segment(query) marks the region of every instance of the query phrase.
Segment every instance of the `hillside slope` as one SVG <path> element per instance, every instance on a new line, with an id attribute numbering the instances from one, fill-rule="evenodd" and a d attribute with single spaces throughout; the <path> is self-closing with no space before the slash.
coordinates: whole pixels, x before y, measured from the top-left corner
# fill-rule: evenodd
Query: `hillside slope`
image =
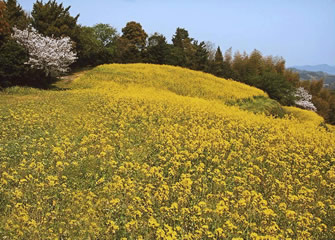
<path id="1" fill-rule="evenodd" d="M 294 68 L 305 71 L 316 72 L 324 72 L 330 74 L 335 74 L 335 66 L 331 66 L 327 64 L 321 64 L 317 65 L 311 65 L 295 66 L 291 67 Z"/>
<path id="2" fill-rule="evenodd" d="M 217 78 L 210 75 L 175 67 L 140 64 L 118 65 L 97 66 L 72 82 L 57 85 L 69 89 L 61 91 L 47 91 L 19 88 L 10 89 L 0 95 L 0 238 L 17 239 L 168 239 L 230 239 L 237 237 L 248 239 L 257 239 L 261 236 L 274 239 L 331 239 L 335 232 L 335 135 L 319 125 L 321 120 L 314 113 L 290 109 L 294 116 L 276 118 L 262 114 L 254 114 L 226 103 L 256 96 L 267 97 L 263 91 L 233 81 Z"/>
<path id="3" fill-rule="evenodd" d="M 133 86 L 143 88 L 153 88 L 174 93 L 181 96 L 187 96 L 201 98 L 211 100 L 220 100 L 224 102 L 256 96 L 268 96 L 262 90 L 231 80 L 227 80 L 215 77 L 211 74 L 207 74 L 178 67 L 144 64 L 115 64 L 111 65 L 103 65 L 94 69 L 69 86 L 76 89 L 89 88 L 109 90 L 115 88 L 115 84 L 126 87 Z"/>
<path id="4" fill-rule="evenodd" d="M 335 75 L 331 75 L 324 72 L 315 72 L 303 70 L 295 69 L 296 68 L 291 68 L 292 71 L 297 72 L 299 73 L 300 79 L 304 81 L 306 80 L 310 81 L 324 79 L 324 87 L 331 89 L 335 89 Z"/>

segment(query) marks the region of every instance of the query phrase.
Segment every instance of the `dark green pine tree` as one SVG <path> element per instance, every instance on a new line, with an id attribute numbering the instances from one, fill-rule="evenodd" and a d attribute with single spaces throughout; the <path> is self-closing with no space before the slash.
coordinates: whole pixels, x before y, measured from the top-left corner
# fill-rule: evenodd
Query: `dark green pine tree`
<path id="1" fill-rule="evenodd" d="M 172 39 L 173 45 L 176 47 L 182 48 L 182 49 L 186 47 L 186 45 L 190 43 L 193 39 L 191 39 L 190 40 L 188 31 L 183 28 L 177 28 L 176 32 Z"/>
<path id="2" fill-rule="evenodd" d="M 214 75 L 221 77 L 223 77 L 223 61 L 224 63 L 223 58 L 222 52 L 220 48 L 221 47 L 218 47 L 216 53 L 215 52 L 214 63 Z"/>
<path id="3" fill-rule="evenodd" d="M 209 68 L 209 53 L 207 49 L 206 50 L 206 45 L 203 41 L 198 44 L 198 42 L 196 41 L 194 41 L 193 45 L 195 49 L 194 57 L 193 58 L 193 69 L 202 71 L 207 72 Z"/>
<path id="4" fill-rule="evenodd" d="M 22 30 L 28 27 L 30 20 L 26 13 L 25 12 L 22 8 L 17 2 L 16 0 L 8 0 L 4 3 L 6 3 L 6 6 L 5 17 L 7 20 L 11 28 L 16 27 Z"/>
<path id="5" fill-rule="evenodd" d="M 172 39 L 173 45 L 172 52 L 171 50 L 172 54 L 173 65 L 175 65 L 192 68 L 193 62 L 192 64 L 193 59 L 192 59 L 195 52 L 195 49 L 193 44 L 192 43 L 193 39 L 189 37 L 189 35 L 188 31 L 183 28 L 177 28 L 176 32 Z"/>
<path id="6" fill-rule="evenodd" d="M 70 14 L 69 10 L 71 6 L 64 8 L 63 4 L 58 4 L 55 0 L 44 3 L 42 0 L 37 2 L 33 5 L 33 9 L 31 13 L 32 17 L 32 25 L 36 30 L 44 35 L 49 36 L 59 37 L 66 36 L 70 37 L 73 41 L 77 42 L 79 27 L 77 26 L 77 22 L 79 14 L 73 18 Z"/>
<path id="7" fill-rule="evenodd" d="M 0 46 L 0 88 L 9 86 L 17 84 L 24 84 L 26 72 L 26 65 L 24 64 L 28 59 L 28 55 L 26 50 L 14 40 L 10 39 L 5 40 Z"/>
<path id="8" fill-rule="evenodd" d="M 160 34 L 156 33 L 151 36 L 150 36 L 148 40 L 148 44 L 146 52 L 146 61 L 150 63 L 159 64 L 166 64 L 168 60 L 170 53 L 170 49 L 165 37 Z"/>

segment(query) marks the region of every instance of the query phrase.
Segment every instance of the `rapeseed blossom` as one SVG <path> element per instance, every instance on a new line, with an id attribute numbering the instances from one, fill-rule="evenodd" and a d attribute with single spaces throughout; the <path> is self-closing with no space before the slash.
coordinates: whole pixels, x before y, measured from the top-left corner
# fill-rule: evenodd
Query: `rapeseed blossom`
<path id="1" fill-rule="evenodd" d="M 0 238 L 9 239 L 332 239 L 335 233 L 335 134 L 320 125 L 321 120 L 307 111 L 289 108 L 291 115 L 284 118 L 278 118 L 252 113 L 224 104 L 232 99 L 266 96 L 262 91 L 239 83 L 176 67 L 134 64 L 130 65 L 108 65 L 97 67 L 66 86 L 71 90 L 63 91 L 45 91 L 29 90 L 18 93 L 0 94 Z"/>

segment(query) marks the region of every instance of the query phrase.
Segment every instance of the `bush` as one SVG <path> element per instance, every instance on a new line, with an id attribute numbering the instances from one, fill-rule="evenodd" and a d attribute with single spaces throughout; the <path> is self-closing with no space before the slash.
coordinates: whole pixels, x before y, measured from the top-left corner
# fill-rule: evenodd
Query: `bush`
<path id="1" fill-rule="evenodd" d="M 255 80 L 254 86 L 261 89 L 266 92 L 268 93 L 269 97 L 278 101 L 283 105 L 290 105 L 294 104 L 295 97 L 294 96 L 295 89 L 291 83 L 287 81 L 283 75 L 275 72 L 264 72 L 262 75 L 258 76 Z"/>

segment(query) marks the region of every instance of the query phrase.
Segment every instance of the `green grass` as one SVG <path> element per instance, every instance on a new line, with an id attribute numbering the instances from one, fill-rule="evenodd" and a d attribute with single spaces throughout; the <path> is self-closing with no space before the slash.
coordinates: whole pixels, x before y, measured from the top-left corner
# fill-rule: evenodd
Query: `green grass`
<path id="1" fill-rule="evenodd" d="M 255 96 L 257 97 L 242 99 L 238 99 L 240 100 L 230 102 L 229 105 L 234 105 L 239 106 L 239 108 L 244 110 L 258 114 L 262 114 L 262 113 L 269 116 L 270 115 L 277 117 L 284 117 L 286 113 L 282 106 L 275 100 L 262 96 Z"/>

